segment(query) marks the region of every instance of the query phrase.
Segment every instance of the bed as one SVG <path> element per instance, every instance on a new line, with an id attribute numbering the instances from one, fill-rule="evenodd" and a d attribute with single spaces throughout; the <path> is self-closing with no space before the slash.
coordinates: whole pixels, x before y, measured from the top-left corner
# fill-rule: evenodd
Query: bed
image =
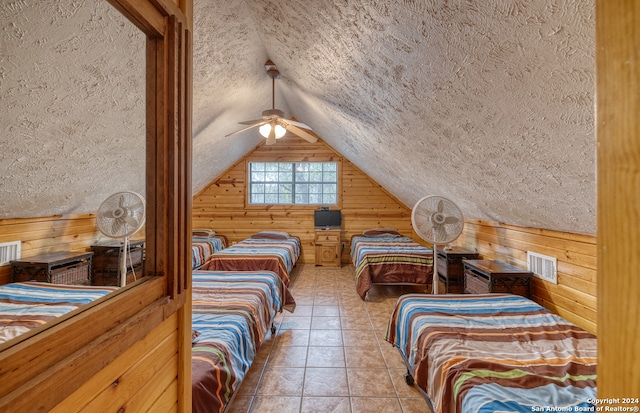
<path id="1" fill-rule="evenodd" d="M 41 282 L 17 282 L 0 286 L 0 344 L 29 331 L 104 296 L 118 288 L 114 287 L 54 284 Z"/>
<path id="2" fill-rule="evenodd" d="M 222 250 L 228 246 L 228 239 L 225 235 L 216 233 L 215 231 L 208 229 L 192 229 L 192 269 L 200 269 L 213 253 Z"/>
<path id="3" fill-rule="evenodd" d="M 436 413 L 487 412 L 529 412 L 548 407 L 566 408 L 558 411 L 577 411 L 577 407 L 591 407 L 588 401 L 596 398 L 596 363 L 597 357 L 596 336 L 572 324 L 532 301 L 520 296 L 505 294 L 459 295 L 439 295 L 407 294 L 399 298 L 390 320 L 386 340 L 398 348 L 407 365 L 407 383 L 415 382 Z"/>
<path id="4" fill-rule="evenodd" d="M 192 338 L 192 412 L 197 413 L 218 413 L 224 411 L 231 401 L 237 389 L 249 368 L 259 347 L 269 330 L 273 331 L 273 320 L 277 312 L 283 309 L 294 311 L 295 303 L 288 289 L 276 274 L 268 271 L 254 272 L 233 272 L 201 271 L 195 270 L 193 274 L 192 293 L 192 324 L 194 332 Z"/>
<path id="5" fill-rule="evenodd" d="M 367 293 L 373 284 L 421 284 L 426 286 L 432 283 L 433 265 L 433 251 L 391 229 L 372 229 L 351 237 L 351 258 L 355 269 L 356 291 L 364 301 Z"/>
<path id="6" fill-rule="evenodd" d="M 262 231 L 221 251 L 215 252 L 200 269 L 206 270 L 221 271 L 257 271 L 264 270 L 271 271 L 279 275 L 287 287 L 290 282 L 290 275 L 300 256 L 301 250 L 301 243 L 299 238 L 282 232 Z"/>

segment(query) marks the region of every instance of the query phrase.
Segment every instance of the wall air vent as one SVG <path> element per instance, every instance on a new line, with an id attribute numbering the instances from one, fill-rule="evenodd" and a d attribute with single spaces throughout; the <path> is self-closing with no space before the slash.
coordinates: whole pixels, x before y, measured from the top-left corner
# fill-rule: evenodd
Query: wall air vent
<path id="1" fill-rule="evenodd" d="M 20 259 L 20 254 L 21 242 L 19 241 L 0 243 L 0 266 L 8 265 L 12 260 L 16 260 Z"/>
<path id="2" fill-rule="evenodd" d="M 557 259 L 552 257 L 528 251 L 527 254 L 528 270 L 533 272 L 534 276 L 546 281 L 557 284 Z"/>

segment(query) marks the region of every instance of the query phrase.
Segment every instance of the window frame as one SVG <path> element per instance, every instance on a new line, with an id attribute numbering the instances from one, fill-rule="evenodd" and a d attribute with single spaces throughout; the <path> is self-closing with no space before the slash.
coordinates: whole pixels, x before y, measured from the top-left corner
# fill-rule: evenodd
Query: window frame
<path id="1" fill-rule="evenodd" d="M 262 157 L 248 157 L 244 163 L 244 170 L 245 182 L 244 189 L 245 193 L 244 198 L 244 207 L 248 210 L 264 210 L 265 208 L 271 210 L 277 209 L 286 210 L 315 210 L 322 206 L 329 206 L 333 209 L 342 209 L 342 193 L 343 189 L 342 164 L 342 159 L 335 157 L 321 157 L 310 159 L 306 157 L 293 157 L 279 158 L 276 160 L 270 159 L 266 159 Z M 256 204 L 250 203 L 251 190 L 250 163 L 256 163 L 259 162 L 280 162 L 291 163 L 314 162 L 322 163 L 323 162 L 332 162 L 336 163 L 336 171 L 337 175 L 336 180 L 336 204 L 298 204 L 294 203 L 288 204 L 276 204 L 270 203 Z"/>
<path id="2" fill-rule="evenodd" d="M 281 205 L 285 206 L 289 205 L 304 206 L 332 206 L 334 207 L 338 205 L 339 182 L 338 169 L 338 162 L 334 161 L 311 161 L 307 160 L 303 161 L 264 161 L 251 161 L 247 163 L 248 167 L 248 183 L 247 188 L 248 192 L 247 201 L 250 205 L 258 206 L 267 205 Z M 328 185 L 335 185 L 335 192 L 327 195 L 333 195 L 335 199 L 334 203 L 322 202 L 295 202 L 297 193 L 296 188 L 299 185 Z M 281 186 L 282 185 L 291 185 L 291 193 L 290 195 L 292 202 L 252 202 L 253 195 L 272 195 L 272 193 L 263 192 L 255 194 L 253 191 L 254 185 L 268 185 L 268 184 Z M 297 180 L 302 172 L 297 172 L 297 166 L 303 164 L 320 164 L 322 169 L 320 173 L 331 172 L 335 173 L 335 181 L 325 181 Z M 281 170 L 279 164 L 286 164 L 290 166 L 291 181 L 279 180 L 273 182 L 261 181 L 253 181 L 253 174 L 262 172 L 266 173 L 271 172 L 278 174 L 290 172 Z M 262 171 L 251 170 L 253 164 L 278 164 L 278 171 L 271 171 L 266 168 Z M 324 171 L 324 165 L 329 163 L 334 164 L 336 170 L 332 171 Z M 304 194 L 308 197 L 313 193 L 307 190 Z M 324 189 L 319 195 L 324 198 Z M 305 173 L 310 173 L 313 171 L 309 171 Z"/>

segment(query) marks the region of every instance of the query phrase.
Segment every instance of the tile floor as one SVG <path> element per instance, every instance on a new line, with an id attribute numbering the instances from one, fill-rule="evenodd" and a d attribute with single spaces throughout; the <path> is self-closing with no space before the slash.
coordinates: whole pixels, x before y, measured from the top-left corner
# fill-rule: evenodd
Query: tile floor
<path id="1" fill-rule="evenodd" d="M 299 264 L 292 274 L 291 289 L 297 305 L 294 313 L 285 312 L 276 318 L 277 332 L 264 341 L 228 412 L 230 413 L 349 412 L 425 413 L 429 411 L 426 403 L 417 389 L 406 384 L 404 378 L 406 367 L 397 350 L 384 340 L 387 324 L 397 297 L 403 293 L 417 291 L 415 287 L 399 286 L 373 286 L 365 302 L 355 293 L 354 266 L 346 265 L 341 268 L 316 267 L 312 264 Z"/>

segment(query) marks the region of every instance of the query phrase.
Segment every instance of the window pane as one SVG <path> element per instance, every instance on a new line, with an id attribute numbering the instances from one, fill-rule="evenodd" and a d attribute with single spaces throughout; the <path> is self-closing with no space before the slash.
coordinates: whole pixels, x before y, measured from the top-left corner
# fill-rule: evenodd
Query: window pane
<path id="1" fill-rule="evenodd" d="M 326 172 L 326 170 L 323 174 L 323 182 L 337 182 L 337 173 L 335 172 Z"/>
<path id="2" fill-rule="evenodd" d="M 336 195 L 330 194 L 324 194 L 323 197 L 323 204 L 328 205 L 333 205 L 337 204 L 337 199 Z"/>
<path id="3" fill-rule="evenodd" d="M 264 171 L 265 169 L 265 164 L 263 163 L 250 163 L 251 172 L 252 171 Z"/>
<path id="4" fill-rule="evenodd" d="M 265 202 L 263 203 L 270 204 L 277 204 L 278 202 L 278 195 L 276 194 L 266 194 L 265 197 Z"/>
<path id="5" fill-rule="evenodd" d="M 265 193 L 271 193 L 269 194 L 277 193 L 278 191 L 278 184 L 266 184 L 265 187 Z"/>
<path id="6" fill-rule="evenodd" d="M 279 171 L 278 170 L 278 164 L 276 163 L 265 163 L 265 170 L 269 172 Z"/>
<path id="7" fill-rule="evenodd" d="M 321 194 L 322 192 L 322 185 L 320 184 L 310 184 L 309 187 L 309 193 L 317 194 Z"/>
<path id="8" fill-rule="evenodd" d="M 264 172 L 253 172 L 251 175 L 251 181 L 254 182 L 260 182 L 264 181 Z"/>
<path id="9" fill-rule="evenodd" d="M 312 204 L 322 204 L 322 196 L 319 194 L 309 194 L 309 203 Z"/>
<path id="10" fill-rule="evenodd" d="M 280 172 L 279 175 L 279 181 L 283 182 L 281 181 L 289 182 L 293 181 L 293 176 L 292 172 Z"/>
<path id="11" fill-rule="evenodd" d="M 251 203 L 264 203 L 264 195 L 262 194 L 252 194 L 251 197 Z"/>
<path id="12" fill-rule="evenodd" d="M 311 172 L 309 175 L 309 181 L 312 182 L 322 182 L 322 172 Z"/>
<path id="13" fill-rule="evenodd" d="M 298 204 L 305 204 L 309 203 L 309 195 L 306 193 L 296 193 L 295 198 L 295 203 Z"/>
<path id="14" fill-rule="evenodd" d="M 253 184 L 251 187 L 251 193 L 253 194 L 260 193 L 264 193 L 265 189 L 265 185 L 263 184 Z"/>
<path id="15" fill-rule="evenodd" d="M 326 162 L 324 163 L 323 164 L 323 170 L 326 171 L 337 171 L 337 163 L 335 162 Z"/>
<path id="16" fill-rule="evenodd" d="M 293 192 L 292 189 L 292 185 L 290 184 L 280 184 L 279 187 L 279 193 L 281 194 L 285 193 L 286 194 L 290 194 Z"/>
<path id="17" fill-rule="evenodd" d="M 334 184 L 324 184 L 323 187 L 323 194 L 335 194 L 336 192 L 336 185 Z"/>
<path id="18" fill-rule="evenodd" d="M 296 181 L 299 182 L 308 182 L 309 180 L 309 174 L 306 172 L 300 172 L 296 173 Z"/>

